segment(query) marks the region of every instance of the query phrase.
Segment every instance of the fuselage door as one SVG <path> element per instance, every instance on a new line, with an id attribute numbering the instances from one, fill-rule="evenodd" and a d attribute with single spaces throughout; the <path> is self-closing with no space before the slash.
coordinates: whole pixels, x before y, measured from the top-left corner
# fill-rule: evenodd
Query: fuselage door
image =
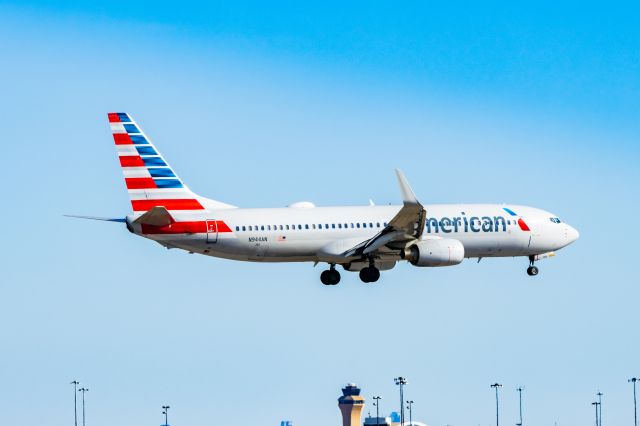
<path id="1" fill-rule="evenodd" d="M 207 219 L 206 221 L 207 239 L 207 243 L 215 243 L 217 242 L 218 234 L 217 225 L 215 220 L 211 219 Z"/>

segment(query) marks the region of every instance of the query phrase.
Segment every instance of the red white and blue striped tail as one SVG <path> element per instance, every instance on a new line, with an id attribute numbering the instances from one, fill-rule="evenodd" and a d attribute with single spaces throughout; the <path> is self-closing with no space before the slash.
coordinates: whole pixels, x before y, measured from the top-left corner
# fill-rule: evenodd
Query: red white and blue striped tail
<path id="1" fill-rule="evenodd" d="M 122 169 L 124 174 L 126 186 L 131 200 L 133 211 L 137 213 L 142 213 L 159 206 L 163 207 L 169 211 L 195 211 L 207 208 L 226 208 L 231 206 L 200 197 L 189 190 L 133 119 L 126 113 L 108 113 L 108 117 Z"/>

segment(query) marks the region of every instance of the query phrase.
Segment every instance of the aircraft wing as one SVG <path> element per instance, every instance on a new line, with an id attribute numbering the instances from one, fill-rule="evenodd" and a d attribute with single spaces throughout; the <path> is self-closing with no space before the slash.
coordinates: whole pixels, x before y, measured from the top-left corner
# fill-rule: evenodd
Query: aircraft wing
<path id="1" fill-rule="evenodd" d="M 403 206 L 393 219 L 388 223 L 386 227 L 373 237 L 359 244 L 344 252 L 342 256 L 351 257 L 362 255 L 369 255 L 384 248 L 396 249 L 398 250 L 403 249 L 407 242 L 420 238 L 423 231 L 426 218 L 426 211 L 415 195 L 402 171 L 395 169 L 403 200 Z"/>

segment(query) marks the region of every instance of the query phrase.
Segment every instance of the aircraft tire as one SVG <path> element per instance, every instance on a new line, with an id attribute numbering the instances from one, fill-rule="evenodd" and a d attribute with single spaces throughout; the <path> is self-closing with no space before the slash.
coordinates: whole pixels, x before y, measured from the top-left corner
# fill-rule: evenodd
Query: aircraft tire
<path id="1" fill-rule="evenodd" d="M 369 282 L 375 282 L 379 280 L 380 276 L 380 272 L 378 268 L 374 267 L 368 267 L 370 268 L 366 268 L 370 271 L 368 272 L 369 278 Z"/>
<path id="2" fill-rule="evenodd" d="M 330 285 L 337 285 L 340 281 L 341 277 L 339 272 L 337 270 L 333 269 L 331 269 L 330 271 L 329 269 L 331 282 Z"/>
<path id="3" fill-rule="evenodd" d="M 538 275 L 539 271 L 539 269 L 535 266 L 531 266 L 527 268 L 527 274 L 530 276 L 534 276 Z"/>
<path id="4" fill-rule="evenodd" d="M 339 272 L 334 269 L 330 269 L 322 272 L 320 277 L 321 281 L 324 285 L 335 285 L 339 283 L 341 278 Z"/>

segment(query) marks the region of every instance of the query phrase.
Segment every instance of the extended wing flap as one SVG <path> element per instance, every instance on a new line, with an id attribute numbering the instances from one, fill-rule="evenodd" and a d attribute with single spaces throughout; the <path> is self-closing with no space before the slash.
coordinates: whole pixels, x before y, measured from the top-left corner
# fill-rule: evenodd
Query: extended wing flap
<path id="1" fill-rule="evenodd" d="M 343 253 L 343 257 L 351 257 L 361 255 L 369 255 L 379 250 L 390 243 L 410 241 L 421 238 L 426 218 L 426 211 L 415 195 L 402 171 L 395 169 L 403 200 L 403 206 L 383 230 L 368 240 L 362 242 L 351 248 Z"/>

